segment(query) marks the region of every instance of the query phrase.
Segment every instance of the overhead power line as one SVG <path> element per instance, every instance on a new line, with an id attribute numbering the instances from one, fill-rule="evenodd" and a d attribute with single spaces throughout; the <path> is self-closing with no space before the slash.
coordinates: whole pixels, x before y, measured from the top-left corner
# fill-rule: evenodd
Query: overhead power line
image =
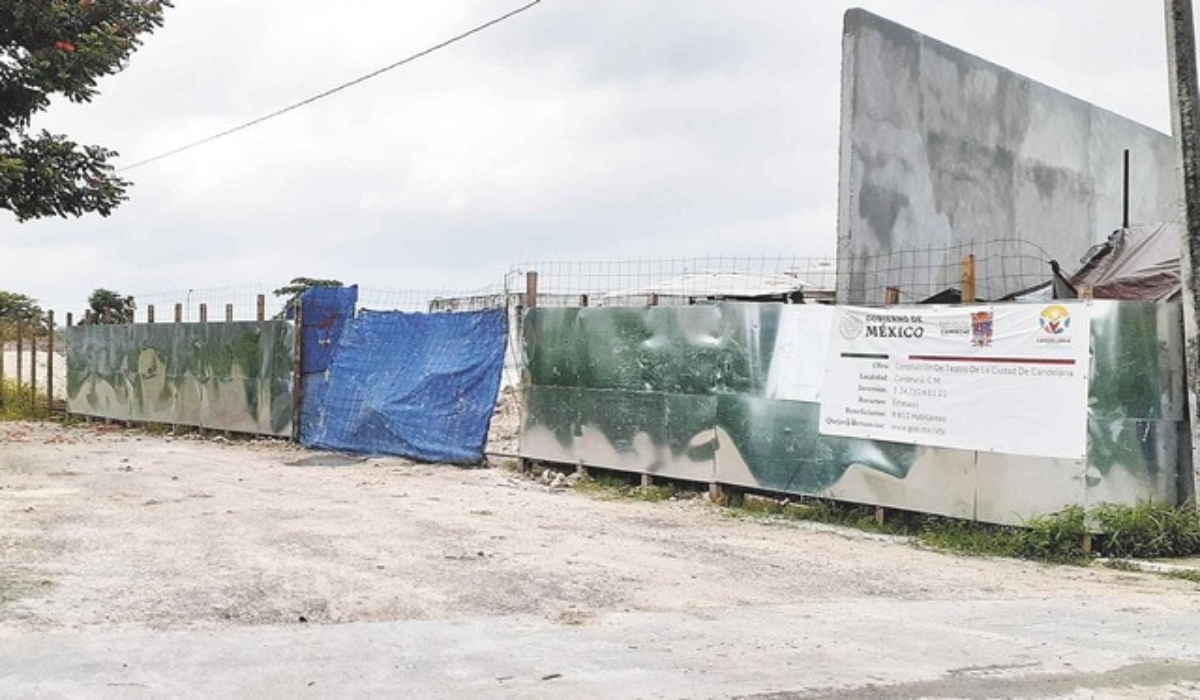
<path id="1" fill-rule="evenodd" d="M 178 154 L 201 146 L 262 123 L 318 101 L 395 69 L 454 44 L 530 9 L 542 0 L 533 0 L 532 2 L 462 33 L 386 66 L 310 97 L 257 118 L 196 141 L 117 169 L 117 172 L 125 172 Z"/>

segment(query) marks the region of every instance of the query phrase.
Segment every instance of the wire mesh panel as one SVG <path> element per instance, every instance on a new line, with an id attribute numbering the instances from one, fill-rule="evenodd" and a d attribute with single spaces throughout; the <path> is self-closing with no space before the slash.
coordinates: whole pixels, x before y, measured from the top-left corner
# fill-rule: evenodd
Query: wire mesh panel
<path id="1" fill-rule="evenodd" d="M 199 288 L 190 288 L 135 294 L 135 322 L 149 322 L 150 307 L 154 308 L 155 322 L 169 322 L 174 320 L 175 306 L 179 304 L 182 322 L 196 322 L 201 320 L 201 306 L 203 305 L 208 321 L 225 321 L 228 307 L 232 306 L 232 320 L 237 321 L 257 320 L 259 297 L 263 297 L 266 319 L 280 316 L 287 300 L 274 296 L 268 286 L 261 284 L 247 284 Z"/>
<path id="2" fill-rule="evenodd" d="M 526 275 L 535 271 L 538 307 L 685 305 L 728 299 L 741 299 L 874 304 L 885 303 L 889 287 L 899 289 L 899 301 L 916 304 L 948 291 L 960 291 L 962 261 L 974 255 L 973 279 L 978 299 L 996 300 L 1051 280 L 1050 257 L 1037 244 L 1015 239 L 939 247 L 918 248 L 847 258 L 736 256 L 598 261 L 529 261 L 513 267 L 507 275 L 506 288 L 523 291 Z"/>

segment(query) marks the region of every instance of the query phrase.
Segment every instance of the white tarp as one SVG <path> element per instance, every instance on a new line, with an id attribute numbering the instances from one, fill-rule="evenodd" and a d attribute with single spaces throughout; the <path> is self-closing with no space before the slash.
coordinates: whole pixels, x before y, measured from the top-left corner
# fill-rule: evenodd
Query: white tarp
<path id="1" fill-rule="evenodd" d="M 821 398 L 820 431 L 825 434 L 982 451 L 1073 459 L 1085 457 L 1090 333 L 1089 306 L 1085 303 L 1062 304 L 1028 304 L 888 309 L 836 307 Z"/>

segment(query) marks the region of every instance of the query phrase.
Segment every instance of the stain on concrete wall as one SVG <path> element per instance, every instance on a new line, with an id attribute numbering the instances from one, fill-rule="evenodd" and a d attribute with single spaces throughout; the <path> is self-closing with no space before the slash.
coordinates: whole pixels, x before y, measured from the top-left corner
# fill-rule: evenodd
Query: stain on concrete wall
<path id="1" fill-rule="evenodd" d="M 847 267 L 839 277 L 840 303 L 878 303 L 867 295 L 885 285 L 921 289 L 957 286 L 957 261 L 963 253 L 990 254 L 998 241 L 1024 241 L 1022 265 L 994 263 L 999 273 L 982 275 L 978 292 L 982 298 L 997 298 L 1046 270 L 1045 262 L 1053 257 L 1070 270 L 1091 245 L 1101 242 L 1121 224 L 1123 149 L 1132 150 L 1131 223 L 1171 222 L 1176 216 L 1173 146 L 1168 136 L 857 8 L 846 13 L 844 30 L 838 252 Z M 933 269 L 865 263 L 878 255 L 928 249 L 949 249 Z M 865 279 L 886 268 L 889 280 Z"/>

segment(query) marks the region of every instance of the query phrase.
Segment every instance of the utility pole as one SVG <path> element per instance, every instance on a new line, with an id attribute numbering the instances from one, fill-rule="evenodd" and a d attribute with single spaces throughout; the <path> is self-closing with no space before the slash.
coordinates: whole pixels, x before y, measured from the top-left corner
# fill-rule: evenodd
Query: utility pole
<path id="1" fill-rule="evenodd" d="M 1184 355 L 1187 389 L 1191 467 L 1190 472 L 1181 475 L 1182 496 L 1196 504 L 1200 501 L 1200 437 L 1197 432 L 1200 427 L 1200 330 L 1197 323 L 1197 309 L 1200 305 L 1200 289 L 1195 264 L 1200 261 L 1200 145 L 1197 140 L 1197 111 L 1200 107 L 1200 89 L 1198 85 L 1192 0 L 1165 0 L 1172 128 L 1176 155 L 1176 167 L 1180 214 L 1183 225 L 1183 238 L 1181 242 L 1181 262 L 1184 327 Z"/>

